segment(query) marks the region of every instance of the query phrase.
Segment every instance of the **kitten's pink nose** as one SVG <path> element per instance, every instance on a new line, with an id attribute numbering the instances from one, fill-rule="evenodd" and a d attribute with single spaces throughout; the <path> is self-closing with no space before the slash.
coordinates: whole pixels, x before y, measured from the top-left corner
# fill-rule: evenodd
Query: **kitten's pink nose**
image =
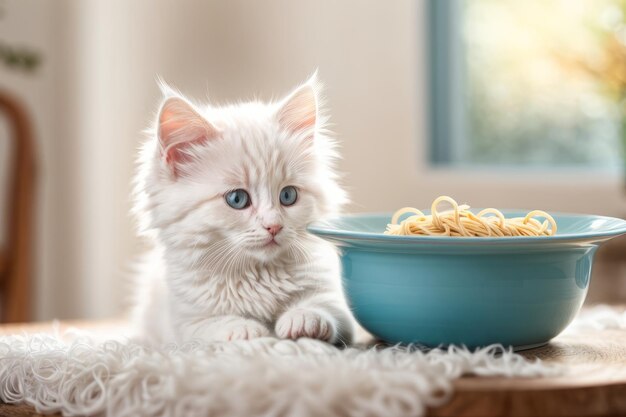
<path id="1" fill-rule="evenodd" d="M 276 224 L 272 224 L 274 225 L 265 226 L 265 229 L 273 236 L 274 236 L 279 233 L 282 229 L 282 225 Z"/>

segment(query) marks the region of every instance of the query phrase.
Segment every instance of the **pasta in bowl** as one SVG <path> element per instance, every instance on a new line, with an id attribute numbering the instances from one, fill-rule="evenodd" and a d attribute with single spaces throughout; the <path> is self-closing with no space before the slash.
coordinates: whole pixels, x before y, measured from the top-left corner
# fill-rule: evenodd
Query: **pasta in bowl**
<path id="1" fill-rule="evenodd" d="M 493 208 L 482 209 L 475 215 L 470 209 L 469 205 L 459 205 L 453 198 L 446 196 L 440 196 L 432 203 L 430 215 L 424 214 L 421 210 L 410 207 L 402 208 L 394 213 L 384 234 L 395 235 L 455 236 L 462 237 L 493 237 L 516 236 L 551 236 L 557 233 L 557 223 L 551 215 L 541 210 L 533 210 L 522 217 L 506 218 L 500 210 Z M 441 203 L 446 202 L 451 205 L 453 209 L 442 212 L 438 210 Z M 400 222 L 400 218 L 407 213 L 412 215 Z M 540 222 L 536 217 L 544 217 L 544 221 Z"/>
<path id="2" fill-rule="evenodd" d="M 457 236 L 413 234 L 409 235 L 385 233 L 389 224 L 399 224 L 403 215 L 391 222 L 392 214 L 355 214 L 309 225 L 311 233 L 334 243 L 341 252 L 342 276 L 345 292 L 355 317 L 366 330 L 382 340 L 392 343 L 417 343 L 431 347 L 452 344 L 476 347 L 498 343 L 520 349 L 542 345 L 560 333 L 573 319 L 581 307 L 587 292 L 595 252 L 602 243 L 626 232 L 626 220 L 608 217 L 577 214 L 549 213 L 554 223 L 542 215 L 536 217 L 540 229 L 553 230 L 554 234 L 524 235 Z M 524 219 L 532 210 L 500 210 L 505 219 Z M 429 210 L 421 210 L 422 217 L 431 215 Z M 487 217 L 500 218 L 495 213 Z"/>

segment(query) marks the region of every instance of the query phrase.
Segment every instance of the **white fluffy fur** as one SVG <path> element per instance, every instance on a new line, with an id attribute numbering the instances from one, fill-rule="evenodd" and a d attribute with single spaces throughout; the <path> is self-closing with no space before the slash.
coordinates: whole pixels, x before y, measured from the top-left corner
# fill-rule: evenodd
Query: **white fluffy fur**
<path id="1" fill-rule="evenodd" d="M 153 240 L 156 248 L 147 257 L 140 285 L 136 319 L 142 338 L 149 342 L 180 342 L 196 338 L 206 341 L 244 339 L 273 335 L 293 339 L 304 336 L 326 340 L 332 343 L 351 343 L 354 326 L 340 286 L 338 255 L 333 247 L 307 233 L 305 229 L 308 223 L 337 213 L 346 199 L 333 168 L 336 155 L 333 142 L 324 127 L 326 119 L 320 108 L 320 87 L 315 75 L 283 100 L 275 103 L 250 102 L 227 106 L 194 105 L 176 91 L 164 85 L 164 98 L 155 130 L 141 151 L 136 188 L 136 211 L 140 219 L 142 232 Z M 224 197 L 227 192 L 240 188 L 249 191 L 253 205 L 243 210 L 236 210 L 227 205 Z M 298 187 L 298 201 L 286 208 L 279 203 L 279 191 L 287 185 Z M 266 244 L 271 237 L 266 229 L 267 224 L 279 224 L 283 228 L 275 237 L 276 244 Z"/>
<path id="2" fill-rule="evenodd" d="M 243 341 L 202 343 L 196 342 L 150 349 L 138 343 L 114 341 L 98 342 L 84 336 L 64 341 L 61 336 L 43 335 L 0 337 L 0 400 L 9 403 L 28 403 L 42 412 L 61 412 L 66 416 L 100 415 L 120 417 L 151 416 L 212 416 L 216 417 L 241 416 L 356 416 L 422 416 L 428 406 L 435 407 L 446 402 L 452 393 L 452 381 L 462 375 L 539 377 L 559 374 L 560 370 L 495 347 L 470 352 L 460 348 L 423 352 L 397 347 L 382 349 L 336 348 L 321 341 L 305 338 L 296 341 L 265 338 Z"/>
<path id="3" fill-rule="evenodd" d="M 492 347 L 471 352 L 460 348 L 422 352 L 399 347 L 362 349 L 357 347 L 338 349 L 320 341 L 304 338 L 296 341 L 262 338 L 246 341 L 204 343 L 198 340 L 179 346 L 172 345 L 150 348 L 121 338 L 124 329 L 120 329 L 117 340 L 106 340 L 112 335 L 105 333 L 88 334 L 72 331 L 62 334 L 0 336 L 0 401 L 8 403 L 28 403 L 43 412 L 61 412 L 65 415 L 148 416 L 231 416 L 276 415 L 306 417 L 311 416 L 421 416 L 427 407 L 444 404 L 452 392 L 452 381 L 463 375 L 524 377 L 567 376 L 566 371 L 556 365 L 548 366 L 540 361 L 531 361 L 518 354 Z M 582 312 L 569 329 L 605 329 L 626 330 L 626 311 L 600 306 Z"/>

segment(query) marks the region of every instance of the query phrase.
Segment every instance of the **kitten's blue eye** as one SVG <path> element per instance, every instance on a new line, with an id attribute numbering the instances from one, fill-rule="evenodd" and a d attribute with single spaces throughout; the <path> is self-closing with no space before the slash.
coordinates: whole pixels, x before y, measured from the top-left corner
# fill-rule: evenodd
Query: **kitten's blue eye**
<path id="1" fill-rule="evenodd" d="M 238 210 L 246 208 L 250 205 L 250 197 L 246 190 L 240 189 L 236 189 L 236 190 L 229 192 L 225 195 L 225 199 L 228 205 L 233 208 Z"/>
<path id="2" fill-rule="evenodd" d="M 294 204 L 297 200 L 297 189 L 293 186 L 286 186 L 281 190 L 280 195 L 280 203 L 285 206 L 290 206 Z"/>

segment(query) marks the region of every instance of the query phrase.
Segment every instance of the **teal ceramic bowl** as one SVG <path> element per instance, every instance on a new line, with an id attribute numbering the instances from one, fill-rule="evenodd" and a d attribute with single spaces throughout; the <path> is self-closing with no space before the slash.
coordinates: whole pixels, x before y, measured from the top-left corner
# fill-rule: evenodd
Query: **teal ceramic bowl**
<path id="1" fill-rule="evenodd" d="M 626 220 L 601 216 L 562 214 L 553 215 L 559 227 L 556 236 L 493 238 L 393 236 L 383 235 L 391 214 L 379 215 L 350 215 L 326 222 L 309 225 L 309 232 L 334 243 L 340 248 L 345 292 L 355 317 L 365 329 L 380 339 L 392 343 L 417 343 L 431 347 L 451 344 L 478 347 L 496 343 L 521 349 L 534 347 L 545 343 L 560 333 L 574 318 L 584 301 L 590 280 L 594 254 L 601 243 L 626 232 Z M 522 216 L 527 212 L 503 211 L 506 217 Z"/>

